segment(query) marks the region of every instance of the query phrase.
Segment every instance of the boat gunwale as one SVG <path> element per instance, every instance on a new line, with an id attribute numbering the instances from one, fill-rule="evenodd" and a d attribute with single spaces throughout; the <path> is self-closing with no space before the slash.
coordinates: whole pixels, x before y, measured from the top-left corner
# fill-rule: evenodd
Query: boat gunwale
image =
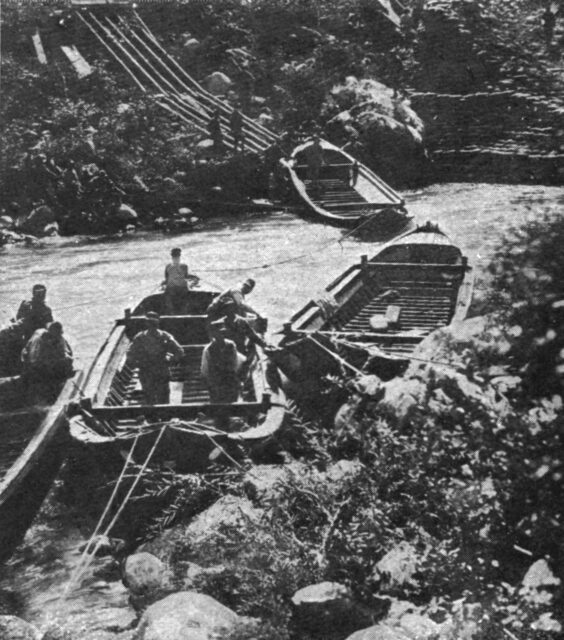
<path id="1" fill-rule="evenodd" d="M 0 483 L 0 510 L 22 483 L 26 475 L 30 472 L 40 456 L 54 438 L 62 424 L 67 418 L 67 408 L 68 404 L 76 394 L 83 376 L 82 371 L 78 371 L 66 381 L 56 400 L 47 410 L 36 431 L 21 454 L 12 465 Z"/>

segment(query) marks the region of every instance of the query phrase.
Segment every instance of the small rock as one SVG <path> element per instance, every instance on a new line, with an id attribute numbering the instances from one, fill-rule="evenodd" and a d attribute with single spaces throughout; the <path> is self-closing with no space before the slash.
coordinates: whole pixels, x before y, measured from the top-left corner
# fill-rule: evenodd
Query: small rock
<path id="1" fill-rule="evenodd" d="M 402 378 L 397 378 L 383 384 L 385 392 L 382 402 L 390 406 L 401 424 L 407 422 L 410 418 L 413 412 L 419 407 L 423 407 L 427 388 L 422 381 L 415 378 L 410 379 Z"/>
<path id="2" fill-rule="evenodd" d="M 379 579 L 387 585 L 392 587 L 406 584 L 410 582 L 418 567 L 418 556 L 416 550 L 408 543 L 404 541 L 400 543 L 390 551 L 376 564 L 374 572 L 374 578 Z"/>
<path id="3" fill-rule="evenodd" d="M 141 552 L 132 555 L 127 558 L 124 568 L 124 583 L 131 592 L 137 595 L 141 595 L 158 589 L 162 587 L 165 579 L 165 565 L 155 556 L 150 553 L 145 552 Z"/>
<path id="4" fill-rule="evenodd" d="M 413 636 L 408 636 L 401 628 L 391 627 L 382 623 L 371 627 L 357 631 L 345 639 L 348 640 L 414 640 Z"/>
<path id="5" fill-rule="evenodd" d="M 137 635 L 137 640 L 211 640 L 221 633 L 232 631 L 241 620 L 237 614 L 217 601 L 212 597 L 192 591 L 186 591 L 173 594 L 151 605 L 144 614 L 140 622 Z"/>
<path id="6" fill-rule="evenodd" d="M 125 223 L 128 223 L 137 221 L 139 217 L 136 211 L 130 206 L 122 203 L 119 207 L 115 215 L 118 220 Z"/>
<path id="7" fill-rule="evenodd" d="M 191 37 L 192 38 L 187 39 L 184 44 L 184 49 L 188 51 L 193 52 L 199 49 L 200 47 L 200 41 L 195 38 Z"/>
<path id="8" fill-rule="evenodd" d="M 0 228 L 9 229 L 13 228 L 14 224 L 14 220 L 9 216 L 5 215 L 1 216 L 0 217 Z"/>
<path id="9" fill-rule="evenodd" d="M 34 626 L 15 616 L 11 616 L 0 616 L 0 638 L 3 640 L 41 640 L 41 634 Z"/>
<path id="10" fill-rule="evenodd" d="M 323 582 L 302 588 L 293 595 L 292 602 L 296 609 L 295 613 L 300 625 L 304 628 L 318 631 L 342 626 L 345 621 L 349 621 L 355 606 L 350 590 L 342 584 L 333 582 Z"/>

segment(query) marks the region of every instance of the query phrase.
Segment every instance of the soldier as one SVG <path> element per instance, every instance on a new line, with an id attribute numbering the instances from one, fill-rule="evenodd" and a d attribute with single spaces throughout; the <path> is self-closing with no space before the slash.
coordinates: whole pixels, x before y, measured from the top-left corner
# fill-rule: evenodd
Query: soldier
<path id="1" fill-rule="evenodd" d="M 159 315 L 154 312 L 147 312 L 146 317 L 147 329 L 137 334 L 130 345 L 126 362 L 130 366 L 139 368 L 139 378 L 145 399 L 146 404 L 168 404 L 170 397 L 169 379 L 170 380 L 169 362 L 180 361 L 183 357 L 184 353 L 181 346 L 172 335 L 159 329 Z"/>
<path id="2" fill-rule="evenodd" d="M 23 349 L 21 357 L 23 379 L 27 389 L 30 401 L 34 402 L 40 400 L 53 401 L 56 397 L 62 381 L 73 375 L 73 362 L 72 349 L 64 337 L 62 323 L 54 321 L 48 324 L 47 329 L 41 328 L 36 331 Z"/>
<path id="3" fill-rule="evenodd" d="M 21 303 L 16 315 L 16 320 L 21 320 L 23 325 L 24 337 L 26 341 L 32 336 L 37 329 L 47 328 L 48 323 L 53 322 L 52 310 L 45 304 L 46 292 L 46 287 L 42 284 L 35 284 L 32 289 L 32 296 L 31 300 L 25 300 Z"/>
<path id="4" fill-rule="evenodd" d="M 223 318 L 210 323 L 211 342 L 204 349 L 201 365 L 201 375 L 208 385 L 211 403 L 234 403 L 239 399 L 240 385 L 238 374 L 239 360 L 235 343 L 224 337 L 227 333 Z"/>
<path id="5" fill-rule="evenodd" d="M 216 320 L 225 316 L 225 307 L 227 303 L 234 302 L 236 309 L 236 313 L 244 317 L 249 314 L 255 315 L 259 321 L 266 321 L 255 310 L 246 303 L 245 296 L 251 293 L 255 286 L 255 280 L 248 278 L 243 282 L 223 292 L 217 297 L 212 302 L 208 307 L 207 311 L 208 321 L 211 322 Z"/>
<path id="6" fill-rule="evenodd" d="M 165 267 L 165 278 L 162 284 L 164 287 L 164 300 L 165 312 L 170 315 L 175 315 L 185 313 L 188 299 L 188 293 L 189 289 L 188 280 L 189 274 L 187 265 L 180 262 L 181 256 L 181 248 L 172 248 L 171 255 L 172 262 Z"/>

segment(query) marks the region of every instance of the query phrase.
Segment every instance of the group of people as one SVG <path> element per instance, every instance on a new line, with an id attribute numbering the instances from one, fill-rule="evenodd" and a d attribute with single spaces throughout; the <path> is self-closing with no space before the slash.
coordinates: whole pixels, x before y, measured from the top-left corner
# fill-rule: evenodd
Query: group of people
<path id="1" fill-rule="evenodd" d="M 244 134 L 244 119 L 240 110 L 236 107 L 231 113 L 229 117 L 229 128 L 233 141 L 233 150 L 236 151 L 240 148 L 243 151 L 245 147 Z M 208 121 L 208 134 L 213 142 L 214 149 L 221 152 L 224 148 L 224 138 L 221 123 L 221 113 L 220 109 L 216 109 Z"/>
<path id="2" fill-rule="evenodd" d="M 72 349 L 65 338 L 62 323 L 53 320 L 52 310 L 46 303 L 46 287 L 42 284 L 33 285 L 31 299 L 23 301 L 19 307 L 14 320 L 2 333 L 3 340 L 4 372 L 10 375 L 19 374 L 23 383 L 30 402 L 54 400 L 62 382 L 73 374 L 73 358 Z"/>
<path id="3" fill-rule="evenodd" d="M 216 296 L 206 310 L 209 344 L 204 348 L 200 365 L 200 373 L 208 388 L 211 403 L 220 405 L 237 402 L 241 398 L 242 389 L 257 355 L 257 347 L 269 348 L 262 336 L 266 328 L 266 320 L 249 305 L 246 299 L 255 287 L 255 281 L 249 278 Z M 28 388 L 45 399 L 67 378 L 73 374 L 73 356 L 71 348 L 65 338 L 62 323 L 53 320 L 52 310 L 46 303 L 46 287 L 40 283 L 33 286 L 31 299 L 22 302 L 13 321 L 4 336 L 8 336 L 14 349 L 3 348 L 4 365 L 8 365 L 8 354 L 12 353 L 12 375 L 17 372 Z M 170 403 L 170 365 L 183 363 L 184 350 L 174 336 L 160 328 L 160 316 L 156 311 L 146 313 L 146 328 L 134 336 L 127 354 L 127 365 L 138 369 L 145 404 L 155 405 Z M 176 248 L 171 251 L 171 262 L 166 266 L 163 287 L 163 311 L 167 316 L 188 314 L 189 291 L 196 278 L 189 273 L 188 266 L 181 261 L 181 250 Z M 217 418 L 219 424 L 224 424 L 227 419 L 227 412 Z"/>
<path id="4" fill-rule="evenodd" d="M 207 326 L 210 342 L 204 349 L 200 366 L 200 373 L 207 386 L 211 404 L 229 404 L 239 401 L 242 388 L 257 355 L 256 347 L 266 348 L 267 344 L 261 335 L 266 329 L 266 320 L 247 303 L 246 298 L 254 289 L 256 281 L 249 279 L 219 294 L 207 308 Z M 141 386 L 146 404 L 167 404 L 170 400 L 170 367 L 175 364 L 181 364 L 184 357 L 183 349 L 174 336 L 160 328 L 160 315 L 154 311 L 146 313 L 146 328 L 133 337 L 127 356 L 127 365 L 138 369 Z M 165 269 L 163 309 L 166 315 L 187 314 L 187 304 L 192 277 L 189 273 L 188 266 L 181 261 L 181 250 L 176 248 L 171 251 L 171 262 Z M 227 419 L 226 414 L 217 416 L 218 424 L 223 425 Z M 252 324 L 249 315 L 254 319 Z"/>

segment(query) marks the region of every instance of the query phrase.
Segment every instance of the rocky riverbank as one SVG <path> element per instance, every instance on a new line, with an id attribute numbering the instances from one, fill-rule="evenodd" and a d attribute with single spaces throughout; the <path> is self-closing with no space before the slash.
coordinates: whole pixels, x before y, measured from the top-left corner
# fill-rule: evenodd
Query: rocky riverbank
<path id="1" fill-rule="evenodd" d="M 178 491 L 166 514 L 173 514 L 173 527 L 155 529 L 150 539 L 135 549 L 114 539 L 96 545 L 101 559 L 81 579 L 110 591 L 123 583 L 129 594 L 131 625 L 82 632 L 81 638 L 140 640 L 329 638 L 333 640 L 406 639 L 450 640 L 501 637 L 532 638 L 556 638 L 562 630 L 562 584 L 558 513 L 551 497 L 561 484 L 555 446 L 561 424 L 562 402 L 558 396 L 523 405 L 526 377 L 511 355 L 517 352 L 523 329 L 496 314 L 477 317 L 432 334 L 419 346 L 403 376 L 384 383 L 375 376 L 361 376 L 346 383 L 346 400 L 330 423 L 311 425 L 294 409 L 278 445 L 287 462 L 281 465 L 251 465 L 204 475 L 177 477 L 172 481 L 190 493 Z M 5 640 L 79 638 L 62 627 L 41 633 L 17 619 L 0 617 Z"/>

